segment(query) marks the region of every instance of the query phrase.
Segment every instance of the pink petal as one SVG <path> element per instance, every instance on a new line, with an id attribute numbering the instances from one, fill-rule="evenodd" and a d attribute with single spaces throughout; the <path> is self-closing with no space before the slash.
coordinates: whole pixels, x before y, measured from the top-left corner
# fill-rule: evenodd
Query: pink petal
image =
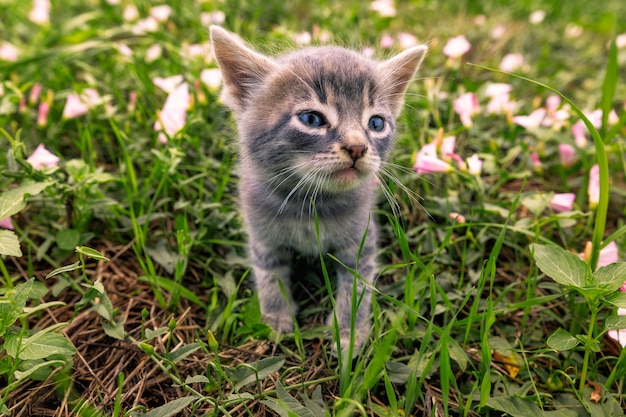
<path id="1" fill-rule="evenodd" d="M 7 42 L 3 42 L 0 45 L 0 60 L 8 61 L 13 62 L 17 61 L 19 52 L 17 48 L 13 45 Z"/>
<path id="2" fill-rule="evenodd" d="M 450 136 L 442 139 L 440 151 L 443 156 L 446 157 L 446 156 L 454 154 L 454 152 L 456 137 L 454 136 Z"/>
<path id="3" fill-rule="evenodd" d="M 577 196 L 573 193 L 556 193 L 552 199 L 549 204 L 552 209 L 556 212 L 572 211 L 574 201 Z"/>
<path id="4" fill-rule="evenodd" d="M 157 5 L 159 6 L 155 6 L 150 9 L 150 15 L 156 20 L 160 22 L 162 22 L 168 20 L 172 12 L 172 8 L 170 6 L 166 5 Z"/>
<path id="5" fill-rule="evenodd" d="M 88 106 L 82 102 L 77 94 L 68 94 L 62 116 L 65 119 L 70 119 L 78 117 L 87 113 L 88 111 Z"/>
<path id="6" fill-rule="evenodd" d="M 456 113 L 459 114 L 462 124 L 466 127 L 471 127 L 473 123 L 471 117 L 473 115 L 479 113 L 479 107 L 477 98 L 474 93 L 465 93 L 457 98 L 453 103 L 453 106 Z"/>
<path id="7" fill-rule="evenodd" d="M 473 175 L 479 176 L 481 174 L 483 162 L 478 156 L 477 154 L 473 154 L 471 157 L 467 158 L 468 172 Z"/>
<path id="8" fill-rule="evenodd" d="M 515 124 L 528 128 L 532 128 L 539 127 L 546 115 L 546 110 L 543 108 L 539 108 L 534 111 L 529 115 L 525 116 L 526 115 L 512 117 Z"/>
<path id="9" fill-rule="evenodd" d="M 419 153 L 413 168 L 417 170 L 417 174 L 428 173 L 443 173 L 452 171 L 453 169 L 451 165 L 435 156 L 427 155 L 419 155 Z"/>
<path id="10" fill-rule="evenodd" d="M 514 53 L 512 54 L 508 54 L 503 57 L 501 62 L 499 66 L 500 70 L 507 72 L 513 72 L 521 68 L 524 63 L 524 59 L 522 55 L 518 53 Z"/>
<path id="11" fill-rule="evenodd" d="M 221 72 L 218 68 L 214 68 L 210 69 L 206 69 L 201 72 L 201 80 L 208 88 L 213 90 L 218 89 L 221 85 L 222 81 L 222 77 Z"/>
<path id="12" fill-rule="evenodd" d="M 582 120 L 578 120 L 572 127 L 572 133 L 574 137 L 574 140 L 577 146 L 581 148 L 585 147 L 587 143 L 587 139 L 585 133 L 587 129 Z"/>
<path id="13" fill-rule="evenodd" d="M 0 220 L 0 228 L 6 228 L 4 229 L 14 230 L 14 225 L 13 227 L 12 221 L 10 217 L 7 217 L 7 218 Z"/>
<path id="14" fill-rule="evenodd" d="M 600 191 L 599 168 L 598 164 L 595 164 L 591 169 L 589 173 L 588 193 L 589 205 L 591 209 L 595 208 L 599 204 Z"/>
<path id="15" fill-rule="evenodd" d="M 40 103 L 38 110 L 37 125 L 41 127 L 43 127 L 47 125 L 48 117 L 48 115 L 50 107 L 48 103 L 44 101 Z"/>
<path id="16" fill-rule="evenodd" d="M 450 211 L 449 216 L 450 219 L 455 221 L 460 224 L 464 224 L 466 223 L 466 219 L 462 214 L 455 212 L 451 212 Z"/>
<path id="17" fill-rule="evenodd" d="M 568 144 L 562 143 L 559 146 L 559 152 L 561 164 L 565 166 L 571 166 L 575 160 L 576 156 L 576 151 L 574 147 Z"/>
<path id="18" fill-rule="evenodd" d="M 377 12 L 381 17 L 392 17 L 396 16 L 396 10 L 393 3 L 393 0 L 373 0 L 370 5 L 370 9 Z"/>
<path id="19" fill-rule="evenodd" d="M 458 58 L 466 53 L 471 49 L 471 45 L 465 37 L 464 34 L 456 37 L 450 38 L 443 49 L 443 54 L 451 58 Z"/>
<path id="20" fill-rule="evenodd" d="M 36 149 L 26 160 L 36 169 L 41 169 L 48 166 L 57 166 L 60 160 L 60 158 L 48 151 L 41 143 Z"/>
<path id="21" fill-rule="evenodd" d="M 599 256 L 598 263 L 597 267 L 599 268 L 619 261 L 619 256 L 618 249 L 615 241 L 612 241 L 601 250 Z"/>
<path id="22" fill-rule="evenodd" d="M 50 0 L 34 0 L 33 4 L 33 8 L 29 14 L 29 19 L 33 22 L 37 24 L 42 25 L 49 23 L 49 14 L 51 5 L 50 4 Z"/>
<path id="23" fill-rule="evenodd" d="M 183 82 L 167 98 L 163 108 L 159 115 L 158 119 L 155 123 L 154 128 L 158 131 L 163 130 L 165 134 L 161 133 L 159 136 L 159 142 L 164 143 L 168 137 L 174 137 L 179 131 L 183 129 L 186 123 L 186 113 L 190 99 L 187 82 Z"/>
<path id="24" fill-rule="evenodd" d="M 174 91 L 180 86 L 183 81 L 183 75 L 175 75 L 168 77 L 164 78 L 160 77 L 156 77 L 152 80 L 155 85 L 160 88 L 167 93 L 170 94 Z"/>

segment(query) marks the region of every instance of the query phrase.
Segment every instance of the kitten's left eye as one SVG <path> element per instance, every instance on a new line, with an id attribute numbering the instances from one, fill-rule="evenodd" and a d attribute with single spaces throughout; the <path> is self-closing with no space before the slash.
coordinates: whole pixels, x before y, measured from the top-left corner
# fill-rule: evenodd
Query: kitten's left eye
<path id="1" fill-rule="evenodd" d="M 368 128 L 371 130 L 379 132 L 383 130 L 385 126 L 385 122 L 383 118 L 380 116 L 373 116 L 369 119 L 368 124 Z"/>
<path id="2" fill-rule="evenodd" d="M 322 114 L 314 111 L 309 111 L 298 114 L 298 119 L 305 125 L 309 127 L 322 127 L 328 125 L 328 123 Z"/>

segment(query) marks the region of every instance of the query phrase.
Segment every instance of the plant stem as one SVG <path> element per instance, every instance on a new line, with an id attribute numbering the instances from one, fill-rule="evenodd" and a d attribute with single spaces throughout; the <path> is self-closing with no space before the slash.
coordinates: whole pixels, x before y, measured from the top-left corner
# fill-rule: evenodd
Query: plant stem
<path id="1" fill-rule="evenodd" d="M 593 335 L 596 323 L 596 318 L 598 310 L 597 305 L 594 301 L 590 306 L 591 308 L 591 318 L 585 342 L 585 350 L 583 362 L 583 367 L 581 373 L 579 388 L 579 394 L 582 395 L 584 388 L 586 384 L 587 373 L 589 362 L 590 355 L 591 351 L 590 346 L 593 340 Z"/>

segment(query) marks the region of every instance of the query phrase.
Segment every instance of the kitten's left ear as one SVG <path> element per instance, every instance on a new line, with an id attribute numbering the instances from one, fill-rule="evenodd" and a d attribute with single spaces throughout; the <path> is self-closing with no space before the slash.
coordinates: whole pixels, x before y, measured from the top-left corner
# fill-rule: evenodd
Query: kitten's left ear
<path id="1" fill-rule="evenodd" d="M 393 99 L 393 109 L 396 117 L 398 116 L 402 107 L 404 93 L 420 65 L 428 49 L 427 45 L 419 45 L 410 48 L 391 58 L 379 64 L 379 69 L 387 83 L 386 87 L 386 94 Z"/>
<path id="2" fill-rule="evenodd" d="M 236 112 L 244 109 L 254 98 L 255 90 L 263 84 L 268 74 L 276 70 L 277 64 L 271 59 L 251 49 L 246 45 L 235 35 L 214 24 L 210 29 L 211 39 L 214 55 L 223 76 L 224 84 L 222 91 L 222 98 L 225 104 Z"/>

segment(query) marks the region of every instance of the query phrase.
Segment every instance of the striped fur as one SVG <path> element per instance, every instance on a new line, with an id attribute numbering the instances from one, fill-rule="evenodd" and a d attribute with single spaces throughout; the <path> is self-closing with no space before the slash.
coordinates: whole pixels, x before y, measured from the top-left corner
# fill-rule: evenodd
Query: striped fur
<path id="1" fill-rule="evenodd" d="M 393 145 L 396 131 L 395 120 L 401 110 L 404 93 L 426 51 L 426 46 L 416 46 L 384 62 L 373 61 L 355 52 L 337 47 L 306 48 L 275 59 L 259 54 L 248 47 L 233 34 L 213 25 L 211 32 L 214 53 L 224 79 L 222 99 L 233 111 L 239 129 L 239 193 L 249 240 L 249 254 L 264 320 L 279 332 L 291 332 L 297 308 L 290 295 L 290 282 L 299 278 L 291 275 L 295 255 L 315 257 L 321 253 L 331 253 L 349 268 L 356 270 L 365 282 L 372 284 L 375 278 L 376 226 L 370 214 L 375 194 L 377 176 Z M 345 347 L 350 339 L 352 300 L 354 277 L 347 269 L 339 267 L 335 314 L 340 330 L 340 345 Z M 356 346 L 362 346 L 370 329 L 371 292 L 361 280 L 356 280 L 357 294 L 361 298 L 354 325 Z M 287 299 L 281 295 L 279 279 L 287 290 Z M 319 241 L 314 220 L 318 217 Z"/>

